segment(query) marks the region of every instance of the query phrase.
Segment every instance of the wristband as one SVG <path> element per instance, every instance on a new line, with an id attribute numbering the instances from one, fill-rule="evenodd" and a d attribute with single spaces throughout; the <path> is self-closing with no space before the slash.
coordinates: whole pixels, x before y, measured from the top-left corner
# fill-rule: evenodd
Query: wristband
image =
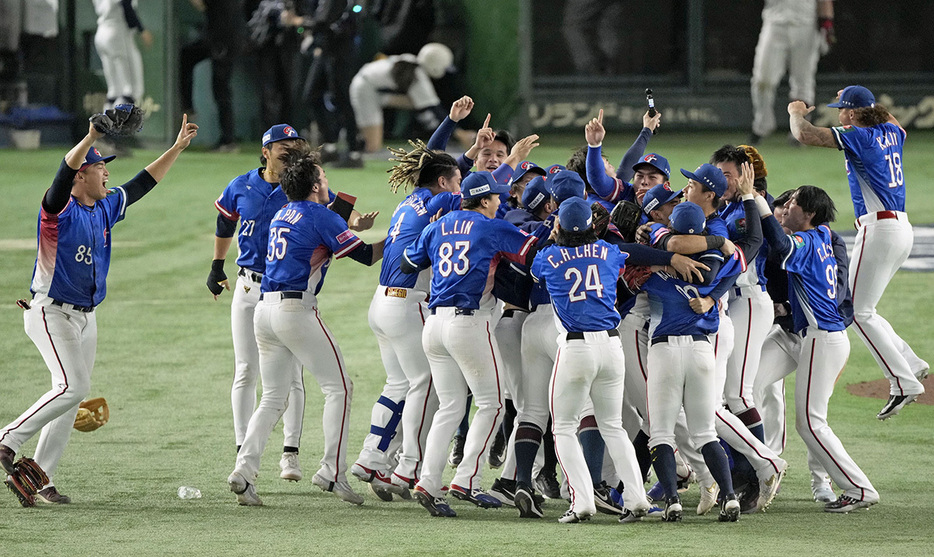
<path id="1" fill-rule="evenodd" d="M 225 259 L 213 259 L 211 267 L 212 271 L 219 271 L 223 272 L 224 262 L 225 264 Z"/>
<path id="2" fill-rule="evenodd" d="M 725 241 L 725 237 L 715 235 L 711 235 L 706 237 L 707 247 L 708 250 L 715 250 L 720 248 L 724 245 Z"/>

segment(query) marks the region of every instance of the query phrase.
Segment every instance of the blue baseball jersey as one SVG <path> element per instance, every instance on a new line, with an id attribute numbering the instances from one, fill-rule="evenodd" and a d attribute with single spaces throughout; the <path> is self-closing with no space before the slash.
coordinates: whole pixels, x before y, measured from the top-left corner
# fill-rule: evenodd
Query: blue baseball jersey
<path id="1" fill-rule="evenodd" d="M 624 268 L 628 254 L 620 251 L 618 247 L 603 240 L 593 243 L 575 247 L 552 245 L 546 247 L 537 253 L 531 268 L 532 275 L 538 282 L 543 282 L 550 296 L 557 317 L 568 332 L 588 332 L 609 330 L 618 327 L 621 318 L 615 306 L 617 281 Z"/>
<path id="2" fill-rule="evenodd" d="M 500 219 L 491 219 L 475 211 L 454 211 L 425 227 L 415 242 L 406 248 L 404 256 L 411 266 L 422 268 L 430 263 L 432 270 L 430 308 L 441 307 L 452 307 L 478 309 L 487 294 L 492 291 L 494 272 L 502 255 L 521 263 L 537 237 L 525 233 L 514 226 Z"/>
<path id="3" fill-rule="evenodd" d="M 265 271 L 261 286 L 261 292 L 282 291 L 307 291 L 317 294 L 320 290 L 332 257 L 344 257 L 363 243 L 348 227 L 347 223 L 338 215 L 321 204 L 305 200 L 290 202 L 277 212 L 270 223 Z"/>
<path id="4" fill-rule="evenodd" d="M 407 274 L 400 271 L 400 263 L 405 249 L 416 240 L 431 218 L 440 210 L 444 214 L 460 209 L 462 197 L 460 193 L 442 192 L 434 196 L 428 188 L 417 188 L 400 203 L 393 213 L 384 246 L 379 283 L 385 286 L 408 288 L 414 288 L 418 277 L 417 273 Z"/>
<path id="5" fill-rule="evenodd" d="M 737 241 L 746 237 L 746 213 L 741 200 L 726 204 L 720 211 L 719 216 L 726 224 L 730 240 Z M 767 242 L 762 242 L 760 249 L 754 258 L 747 260 L 747 269 L 736 281 L 736 286 L 745 286 L 766 285 L 765 266 L 769 251 Z M 759 218 L 758 213 L 753 218 Z"/>
<path id="6" fill-rule="evenodd" d="M 906 132 L 899 126 L 888 122 L 872 127 L 840 126 L 832 128 L 833 135 L 839 149 L 844 151 L 846 163 L 847 175 L 855 212 L 857 218 L 869 212 L 876 212 L 885 210 L 904 211 L 906 199 L 905 182 L 902 161 L 902 153 Z"/>
<path id="7" fill-rule="evenodd" d="M 789 301 L 791 305 L 795 333 L 809 326 L 828 331 L 838 331 L 846 328 L 838 310 L 838 295 L 844 295 L 838 290 L 837 275 L 837 262 L 833 250 L 832 233 L 827 225 L 820 226 L 807 231 L 797 232 L 788 236 L 791 243 L 791 250 L 782 262 L 782 267 L 789 272 Z"/>
<path id="8" fill-rule="evenodd" d="M 719 325 L 719 312 L 716 304 L 704 314 L 697 314 L 689 305 L 690 299 L 708 296 L 718 285 L 721 280 L 727 279 L 743 271 L 743 261 L 737 252 L 725 259 L 719 251 L 711 250 L 698 257 L 701 262 L 717 259 L 723 261 L 715 279 L 708 285 L 692 284 L 663 272 L 654 272 L 642 287 L 648 294 L 651 316 L 650 338 L 667 335 L 693 335 L 697 334 L 708 335 L 717 332 Z"/>
<path id="9" fill-rule="evenodd" d="M 110 190 L 106 198 L 89 207 L 82 205 L 73 197 L 69 199 L 64 209 L 56 214 L 50 213 L 42 206 L 39 213 L 37 230 L 38 248 L 30 290 L 35 294 L 40 294 L 59 301 L 81 306 L 95 306 L 102 302 L 106 294 L 106 279 L 109 269 L 111 254 L 111 228 L 124 218 L 127 205 L 127 195 L 122 186 Z M 63 164 L 63 168 L 71 171 L 69 181 L 74 178 L 76 171 Z M 65 179 L 64 170 L 60 170 L 56 179 Z"/>

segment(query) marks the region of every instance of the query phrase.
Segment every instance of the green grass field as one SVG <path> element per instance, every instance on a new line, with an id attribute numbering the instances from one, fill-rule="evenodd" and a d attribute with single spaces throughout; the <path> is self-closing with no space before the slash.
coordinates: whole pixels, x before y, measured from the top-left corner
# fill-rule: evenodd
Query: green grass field
<path id="1" fill-rule="evenodd" d="M 554 520 L 567 509 L 565 502 L 547 501 L 544 521 L 521 521 L 512 509 L 483 510 L 455 502 L 457 519 L 433 519 L 414 502 L 381 502 L 351 478 L 352 486 L 367 497 L 363 508 L 351 507 L 310 484 L 321 453 L 321 396 L 310 376 L 302 456 L 306 479 L 294 484 L 277 479 L 281 427 L 272 434 L 257 487 L 267 506 L 260 508 L 239 507 L 225 484 L 235 458 L 229 395 L 233 369 L 228 294 L 215 303 L 204 284 L 210 264 L 216 212 L 212 203 L 229 180 L 255 166 L 258 147 L 248 146 L 249 155 L 216 155 L 194 150 L 184 153 L 161 185 L 128 211 L 128 218 L 116 228 L 108 296 L 97 312 L 100 335 L 91 396 L 105 396 L 111 405 L 111 423 L 94 433 L 75 432 L 56 475 L 56 484 L 75 501 L 71 506 L 22 509 L 11 493 L 0 493 L 0 537 L 6 555 L 98 554 L 103 555 L 363 555 L 466 554 L 570 555 L 623 553 L 649 555 L 809 555 L 839 552 L 885 555 L 932 554 L 930 521 L 934 511 L 928 474 L 934 467 L 934 408 L 915 404 L 887 423 L 874 419 L 883 401 L 851 396 L 843 385 L 883 377 L 861 342 L 851 333 L 852 355 L 831 402 L 830 424 L 882 495 L 880 505 L 848 515 L 829 515 L 811 500 L 804 446 L 793 430 L 793 406 L 789 406 L 789 442 L 785 457 L 791 465 L 782 490 L 768 513 L 742 517 L 737 524 L 719 524 L 714 516 L 687 516 L 682 524 L 645 523 L 624 525 L 604 514 L 583 525 L 560 525 Z M 7 424 L 48 389 L 49 375 L 37 351 L 23 331 L 21 311 L 13 302 L 27 294 L 35 255 L 35 229 L 39 202 L 67 148 L 30 152 L 0 151 L 2 206 L 0 243 L 0 424 Z M 321 313 L 339 341 L 355 385 L 348 462 L 353 463 L 368 428 L 369 413 L 385 377 L 365 316 L 379 271 L 343 259 L 333 265 L 320 298 Z M 762 146 L 773 193 L 805 183 L 826 187 L 839 205 L 838 230 L 851 230 L 853 214 L 840 153 L 826 149 L 788 147 L 777 135 Z M 899 272 L 878 308 L 920 355 L 934 359 L 931 274 Z M 385 233 L 391 212 L 403 195 L 391 195 L 385 181 L 387 162 L 368 162 L 365 170 L 328 170 L 331 188 L 358 195 L 358 209 L 381 211 L 375 229 L 361 236 L 375 242 Z M 904 156 L 912 224 L 934 224 L 934 135 L 912 132 Z M 684 135 L 661 132 L 649 147 L 668 156 L 674 168 L 696 168 L 718 146 L 744 137 L 712 133 Z M 531 158 L 543 165 L 564 161 L 581 138 L 544 139 Z M 124 182 L 161 152 L 148 150 L 110 164 L 112 186 Z M 201 488 L 202 500 L 179 500 L 175 490 L 184 484 Z M 631 138 L 606 142 L 606 153 L 617 162 Z M 696 486 L 684 496 L 687 510 L 697 504 Z M 487 470 L 483 484 L 488 487 L 496 475 Z M 35 438 L 20 453 L 32 455 Z M 229 256 L 228 276 L 236 269 Z"/>

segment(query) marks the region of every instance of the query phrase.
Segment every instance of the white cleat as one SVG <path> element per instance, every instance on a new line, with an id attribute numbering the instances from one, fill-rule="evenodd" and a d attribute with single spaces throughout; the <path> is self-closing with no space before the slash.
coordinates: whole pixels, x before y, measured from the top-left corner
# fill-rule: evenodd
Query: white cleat
<path id="1" fill-rule="evenodd" d="M 343 501 L 356 505 L 362 505 L 365 499 L 360 495 L 353 491 L 349 484 L 346 480 L 340 481 L 331 481 L 321 476 L 319 472 L 314 475 L 312 479 L 312 483 L 324 491 L 332 492 Z"/>
<path id="2" fill-rule="evenodd" d="M 759 479 L 759 497 L 757 503 L 757 510 L 761 511 L 765 511 L 772 502 L 779 489 L 782 480 L 787 469 L 787 462 L 782 459 L 778 459 L 779 464 L 778 467 L 779 471 L 773 474 L 766 479 Z"/>
<path id="3" fill-rule="evenodd" d="M 239 472 L 234 471 L 228 478 L 227 482 L 231 491 L 237 495 L 238 504 L 245 506 L 262 506 L 263 503 L 256 493 L 254 485 L 249 483 Z"/>
<path id="4" fill-rule="evenodd" d="M 280 477 L 282 479 L 290 481 L 298 481 L 302 479 L 303 475 L 299 462 L 298 453 L 290 452 L 283 452 L 279 465 L 281 470 Z"/>
<path id="5" fill-rule="evenodd" d="M 716 506 L 718 496 L 720 489 L 717 483 L 713 482 L 710 486 L 704 486 L 703 484 L 699 484 L 700 490 L 700 500 L 697 509 L 697 515 L 705 515 Z"/>

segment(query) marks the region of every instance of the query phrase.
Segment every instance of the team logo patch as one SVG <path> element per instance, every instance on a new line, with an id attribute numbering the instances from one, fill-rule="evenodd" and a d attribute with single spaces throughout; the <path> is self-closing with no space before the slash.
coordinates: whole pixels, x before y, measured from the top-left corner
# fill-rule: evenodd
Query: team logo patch
<path id="1" fill-rule="evenodd" d="M 652 155 L 648 155 L 643 158 L 643 162 L 650 163 L 654 162 L 657 158 L 653 153 Z"/>
<path id="2" fill-rule="evenodd" d="M 852 125 L 845 125 L 838 128 L 837 129 L 843 133 L 847 133 L 853 131 L 854 129 Z"/>
<path id="3" fill-rule="evenodd" d="M 523 170 L 528 170 L 530 167 L 531 169 L 531 164 L 529 161 L 525 161 L 521 163 L 520 168 Z"/>
<path id="4" fill-rule="evenodd" d="M 264 134 L 262 142 L 264 143 L 268 142 L 271 138 L 271 134 Z"/>
<path id="5" fill-rule="evenodd" d="M 283 133 L 287 136 L 291 137 L 297 135 L 297 132 L 290 126 L 285 126 L 287 127 L 283 128 Z"/>
<path id="6" fill-rule="evenodd" d="M 477 196 L 491 191 L 490 185 L 484 185 L 474 188 L 472 188 L 468 191 L 471 197 Z"/>
<path id="7" fill-rule="evenodd" d="M 100 154 L 99 150 L 95 147 L 92 149 L 96 156 L 101 157 L 101 152 Z"/>
<path id="8" fill-rule="evenodd" d="M 738 233 L 745 235 L 746 233 L 746 218 L 742 218 L 735 221 L 735 225 Z"/>
<path id="9" fill-rule="evenodd" d="M 355 236 L 353 232 L 348 229 L 338 235 L 336 238 L 339 243 L 343 243 L 348 241 Z"/>
<path id="10" fill-rule="evenodd" d="M 792 238 L 796 249 L 804 247 L 805 243 L 805 242 L 804 238 L 798 235 L 793 235 Z"/>

